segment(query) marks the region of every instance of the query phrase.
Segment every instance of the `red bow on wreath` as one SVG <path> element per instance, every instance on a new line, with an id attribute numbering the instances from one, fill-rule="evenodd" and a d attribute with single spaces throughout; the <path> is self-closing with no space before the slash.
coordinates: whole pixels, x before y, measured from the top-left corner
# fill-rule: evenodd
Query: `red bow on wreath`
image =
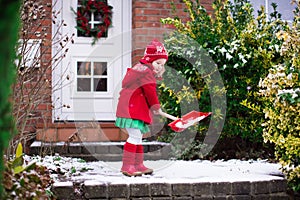
<path id="1" fill-rule="evenodd" d="M 108 28 L 111 26 L 112 22 L 112 9 L 113 7 L 107 4 L 107 0 L 82 0 L 80 5 L 77 9 L 77 13 L 73 8 L 72 10 L 76 16 L 76 23 L 77 21 L 76 29 L 81 32 L 82 35 L 84 35 L 93 37 L 92 45 L 93 45 L 97 42 L 100 37 L 106 36 Z M 102 22 L 98 24 L 93 25 L 89 23 L 89 18 L 92 14 L 93 13 L 95 17 L 95 15 L 100 15 L 102 19 Z"/>

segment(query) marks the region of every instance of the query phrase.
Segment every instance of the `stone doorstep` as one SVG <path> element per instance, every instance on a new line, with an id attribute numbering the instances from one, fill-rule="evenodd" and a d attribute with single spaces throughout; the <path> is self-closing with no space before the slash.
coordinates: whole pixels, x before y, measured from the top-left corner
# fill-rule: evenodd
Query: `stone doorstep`
<path id="1" fill-rule="evenodd" d="M 124 141 L 126 140 L 128 136 L 118 128 L 116 127 L 105 127 L 99 128 L 87 127 L 83 128 L 69 127 L 47 127 L 49 128 L 37 129 L 36 135 L 36 139 L 39 141 L 50 142 L 58 142 L 63 141 L 63 142 L 71 140 L 74 142 L 78 142 L 82 141 L 91 142 L 104 141 L 102 142 L 115 141 Z"/>
<path id="2" fill-rule="evenodd" d="M 84 181 L 80 183 L 62 182 L 54 183 L 52 190 L 55 195 L 60 199 L 114 199 L 112 198 L 123 199 L 170 199 L 233 199 L 255 199 L 260 200 L 264 199 L 273 200 L 285 200 L 289 199 L 287 192 L 286 180 L 272 180 L 268 181 L 264 181 L 252 182 L 248 181 L 244 182 L 210 182 L 188 183 L 132 183 L 128 184 L 124 183 L 107 183 L 91 181 Z M 257 186 L 264 183 L 264 187 L 258 191 Z"/>
<path id="3" fill-rule="evenodd" d="M 42 150 L 43 154 L 50 155 L 57 153 L 62 156 L 67 156 L 81 158 L 90 161 L 100 160 L 107 161 L 120 161 L 122 158 L 123 148 L 124 142 L 75 142 L 71 143 L 59 142 L 51 143 L 39 141 L 36 141 L 31 144 L 30 149 L 30 155 L 40 155 Z M 145 158 L 146 160 L 150 160 L 169 159 L 171 150 L 171 144 L 167 143 L 159 142 L 144 142 L 143 145 L 144 146 Z"/>

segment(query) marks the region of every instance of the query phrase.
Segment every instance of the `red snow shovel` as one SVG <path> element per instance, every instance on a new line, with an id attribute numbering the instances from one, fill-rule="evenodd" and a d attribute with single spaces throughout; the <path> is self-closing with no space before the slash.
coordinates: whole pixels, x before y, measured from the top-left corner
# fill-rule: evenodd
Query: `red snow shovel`
<path id="1" fill-rule="evenodd" d="M 173 130 L 176 132 L 181 132 L 187 128 L 202 120 L 212 114 L 210 113 L 212 112 L 202 112 L 192 111 L 179 118 L 175 117 L 166 113 L 162 113 L 162 115 L 174 121 L 168 124 L 168 126 L 170 126 L 172 130 Z"/>

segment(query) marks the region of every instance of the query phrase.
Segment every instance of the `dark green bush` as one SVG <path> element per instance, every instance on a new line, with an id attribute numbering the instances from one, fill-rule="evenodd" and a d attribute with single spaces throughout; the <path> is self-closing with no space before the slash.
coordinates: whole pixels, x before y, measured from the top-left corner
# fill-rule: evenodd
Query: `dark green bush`
<path id="1" fill-rule="evenodd" d="M 0 0 L 1 13 L 0 16 L 0 39 L 1 43 L 0 48 L 0 64 L 1 62 L 0 71 L 1 76 L 0 83 L 0 146 L 0 183 L 2 179 L 3 165 L 3 157 L 4 151 L 8 144 L 9 140 L 12 136 L 11 135 L 14 131 L 14 126 L 13 119 L 11 113 L 11 104 L 9 101 L 12 92 L 11 87 L 14 81 L 15 67 L 13 63 L 15 56 L 14 48 L 17 41 L 18 30 L 19 26 L 19 15 L 20 1 Z M 0 184 L 0 199 L 3 192 L 2 184 Z"/>
<path id="2" fill-rule="evenodd" d="M 262 100 L 257 94 L 259 90 L 258 85 L 260 78 L 265 76 L 271 66 L 282 61 L 280 54 L 280 49 L 282 41 L 274 35 L 280 30 L 284 30 L 287 25 L 280 20 L 280 15 L 276 10 L 276 4 L 273 5 L 274 10 L 269 20 L 264 12 L 263 7 L 259 12 L 257 18 L 254 18 L 254 13 L 253 8 L 249 1 L 241 0 L 234 1 L 234 4 L 228 1 L 216 0 L 213 4 L 213 12 L 211 16 L 198 1 L 184 0 L 187 8 L 186 11 L 190 18 L 187 22 L 183 23 L 179 17 L 161 19 L 162 23 L 174 25 L 176 30 L 165 38 L 166 46 L 170 53 L 169 66 L 177 71 L 177 75 L 183 77 L 187 80 L 193 91 L 188 94 L 183 95 L 185 88 L 180 88 L 176 91 L 162 84 L 160 88 L 161 96 L 161 100 L 166 111 L 174 115 L 180 116 L 181 105 L 180 101 L 198 101 L 200 110 L 205 111 L 211 111 L 211 98 L 212 88 L 208 88 L 209 82 L 207 71 L 207 63 L 202 64 L 196 63 L 199 58 L 199 54 L 194 51 L 181 53 L 184 49 L 179 49 L 177 43 L 184 43 L 184 38 L 177 35 L 185 35 L 198 43 L 209 55 L 216 64 L 224 82 L 225 88 L 218 88 L 218 92 L 226 92 L 227 104 L 226 114 L 224 127 L 222 133 L 222 137 L 238 136 L 253 142 L 263 143 L 261 125 L 264 117 L 262 109 L 258 107 L 254 110 L 249 108 L 260 104 Z M 204 135 L 208 124 L 200 124 L 198 131 L 200 135 Z M 201 65 L 201 71 L 197 70 L 194 65 Z M 166 80 L 171 79 L 166 71 Z M 163 140 L 170 137 L 164 136 Z M 191 99 L 186 100 L 187 96 Z M 225 117 L 221 115 L 217 117 Z"/>

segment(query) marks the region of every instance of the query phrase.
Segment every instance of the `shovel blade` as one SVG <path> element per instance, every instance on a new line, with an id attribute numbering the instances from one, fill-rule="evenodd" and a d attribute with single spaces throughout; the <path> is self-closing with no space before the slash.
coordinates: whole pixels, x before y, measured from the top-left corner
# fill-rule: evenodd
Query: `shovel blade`
<path id="1" fill-rule="evenodd" d="M 204 112 L 192 111 L 182 116 L 182 118 L 175 120 L 167 125 L 170 126 L 173 131 L 177 132 L 181 132 L 187 128 L 202 120 L 212 114 L 210 113 L 212 112 Z"/>

